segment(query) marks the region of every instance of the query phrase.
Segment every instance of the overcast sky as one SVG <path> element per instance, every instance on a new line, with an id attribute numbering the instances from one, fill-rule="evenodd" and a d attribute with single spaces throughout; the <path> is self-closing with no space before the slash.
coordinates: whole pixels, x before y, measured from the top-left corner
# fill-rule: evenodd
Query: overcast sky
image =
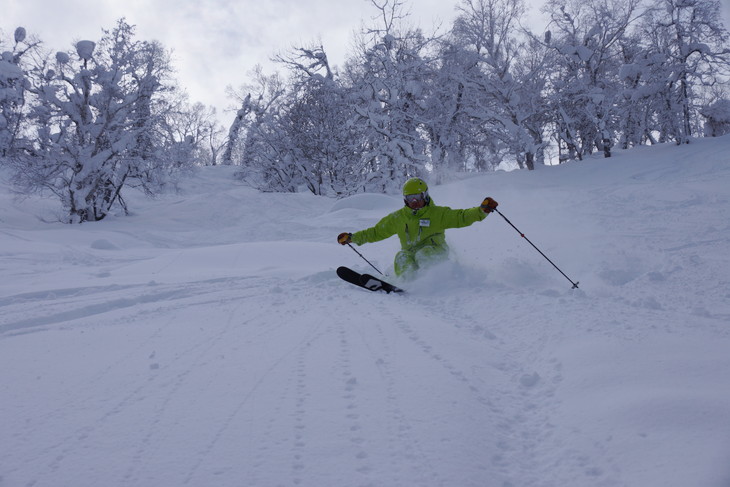
<path id="1" fill-rule="evenodd" d="M 17 26 L 24 26 L 29 34 L 35 34 L 52 50 L 67 50 L 79 39 L 97 40 L 102 36 L 101 28 L 111 29 L 121 16 L 137 28 L 137 38 L 141 40 L 158 40 L 172 53 L 180 84 L 190 95 L 191 100 L 214 106 L 221 112 L 234 102 L 225 97 L 226 85 L 238 87 L 249 79 L 249 72 L 258 63 L 271 68 L 270 57 L 279 52 L 284 52 L 293 46 L 306 46 L 321 41 L 333 65 L 341 65 L 349 53 L 354 33 L 363 23 L 372 24 L 372 18 L 377 12 L 369 0 L 67 0 L 60 2 L 49 0 L 13 0 L 0 8 L 0 29 L 4 30 L 6 44 L 12 37 L 12 33 Z M 442 19 L 446 26 L 454 17 L 457 0 L 413 0 L 407 3 L 413 23 L 429 31 Z"/>
<path id="2" fill-rule="evenodd" d="M 137 26 L 137 38 L 141 40 L 158 40 L 169 50 L 173 50 L 173 60 L 180 85 L 189 93 L 192 102 L 199 102 L 216 107 L 224 121 L 234 116 L 221 113 L 234 102 L 225 97 L 226 86 L 238 87 L 249 79 L 249 72 L 257 64 L 272 66 L 269 60 L 276 53 L 285 51 L 293 46 L 304 46 L 321 41 L 333 65 L 340 65 L 348 55 L 354 33 L 364 23 L 373 25 L 372 17 L 378 12 L 368 0 L 33 0 L 11 0 L 0 7 L 0 29 L 5 34 L 3 42 L 11 41 L 14 28 L 22 26 L 31 34 L 35 34 L 52 50 L 69 50 L 75 41 L 86 39 L 96 41 L 102 36 L 101 28 L 111 29 L 119 18 L 125 17 L 128 23 Z M 406 6 L 410 10 L 412 23 L 430 32 L 442 21 L 444 31 L 454 18 L 457 0 L 406 0 Z M 720 0 L 724 10 L 725 25 L 730 27 L 730 0 Z M 542 4 L 541 0 L 527 0 L 528 5 Z M 539 18 L 537 7 L 532 7 L 532 17 Z"/>

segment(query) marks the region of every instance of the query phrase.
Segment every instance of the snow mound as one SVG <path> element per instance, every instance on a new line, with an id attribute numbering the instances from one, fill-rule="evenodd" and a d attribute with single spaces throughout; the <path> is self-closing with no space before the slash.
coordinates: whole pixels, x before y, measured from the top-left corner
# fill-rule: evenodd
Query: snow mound
<path id="1" fill-rule="evenodd" d="M 117 246 L 108 240 L 104 239 L 98 239 L 91 243 L 91 248 L 99 250 L 120 250 Z"/>
<path id="2" fill-rule="evenodd" d="M 389 195 L 365 193 L 351 196 L 338 200 L 332 207 L 330 211 L 333 212 L 345 209 L 368 210 L 380 210 L 393 211 L 397 209 L 402 205 L 402 201 L 398 198 Z"/>

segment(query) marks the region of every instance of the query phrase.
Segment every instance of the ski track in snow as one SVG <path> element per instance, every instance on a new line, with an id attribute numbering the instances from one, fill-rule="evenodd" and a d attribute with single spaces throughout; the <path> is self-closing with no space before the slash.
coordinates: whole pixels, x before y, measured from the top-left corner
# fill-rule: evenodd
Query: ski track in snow
<path id="1" fill-rule="evenodd" d="M 245 365 L 256 369 L 244 386 L 232 386 L 229 395 L 186 462 L 181 462 L 179 477 L 171 476 L 168 480 L 183 485 L 196 485 L 216 474 L 216 459 L 230 455 L 225 446 L 236 431 L 257 445 L 249 458 L 242 451 L 237 458 L 250 485 L 269 485 L 266 472 L 289 470 L 292 485 L 309 485 L 329 477 L 334 484 L 347 481 L 355 485 L 378 485 L 372 479 L 392 477 L 393 483 L 416 481 L 418 485 L 478 485 L 499 471 L 506 480 L 518 468 L 526 474 L 535 471 L 535 448 L 550 432 L 542 415 L 555 386 L 538 393 L 523 365 L 523 350 L 535 350 L 527 343 L 505 343 L 469 312 L 445 313 L 470 297 L 438 299 L 392 296 L 403 311 L 396 313 L 382 296 L 329 286 L 322 290 L 308 290 L 300 283 L 221 280 L 170 286 L 156 285 L 152 299 L 140 286 L 58 290 L 6 299 L 5 307 L 55 297 L 39 316 L 3 324 L 7 337 L 46 332 L 53 324 L 72 319 L 83 321 L 95 320 L 103 313 L 120 314 L 102 326 L 118 326 L 172 313 L 159 328 L 136 339 L 140 343 L 153 343 L 174 334 L 179 308 L 196 315 L 218 307 L 213 316 L 206 316 L 194 341 L 184 341 L 164 363 L 157 363 L 159 352 L 150 353 L 150 375 L 122 392 L 99 398 L 97 392 L 121 370 L 126 370 L 150 348 L 134 347 L 74 388 L 74 395 L 33 420 L 37 432 L 56 422 L 70 421 L 76 425 L 38 455 L 52 460 L 40 472 L 39 484 L 63 474 L 65 461 L 102 438 L 119 417 L 128 416 L 134 421 L 135 447 L 124 453 L 118 472 L 121 485 L 140 485 L 157 449 L 173 440 L 168 432 L 171 410 L 181 407 L 179 400 L 218 375 L 225 366 L 221 357 L 264 344 L 272 345 L 272 352 L 258 357 L 256 366 L 244 359 Z M 453 419 L 468 413 L 457 433 L 434 438 L 430 416 L 410 418 L 414 405 L 399 392 L 407 381 L 425 372 L 427 376 L 418 383 L 432 393 L 449 389 L 448 399 L 438 398 L 438 411 L 453 409 L 453 416 L 437 419 L 450 429 Z M 320 459 L 329 449 L 323 439 L 335 430 L 337 456 L 346 450 L 354 469 L 345 480 L 327 472 Z M 462 364 L 453 349 L 477 344 L 485 358 L 476 366 L 469 355 Z M 458 341 L 446 350 L 441 343 L 444 325 L 450 327 Z M 254 418 L 250 406 L 258 400 L 277 407 Z M 99 299 L 95 304 L 64 312 L 60 308 L 78 305 L 78 296 Z M 286 294 L 308 295 L 309 308 L 301 309 L 299 300 L 288 304 Z M 293 323 L 304 323 L 295 340 L 287 336 Z M 443 470 L 440 466 L 454 462 L 478 467 Z M 69 417 L 69 411 L 85 411 L 83 422 Z M 318 423 L 332 422 L 338 426 L 312 431 Z M 344 319 L 320 323 L 322 313 Z M 464 441 L 458 434 L 467 432 L 473 442 L 453 447 Z M 319 382 L 323 373 L 330 377 L 325 392 Z M 332 307 L 334 292 L 347 302 Z M 281 289 L 273 295 L 260 292 L 263 287 Z M 559 383 L 559 366 L 549 381 Z M 196 417 L 194 406 L 182 411 Z M 404 365 L 412 376 L 403 377 Z M 235 380 L 228 370 L 227 381 Z"/>
<path id="2" fill-rule="evenodd" d="M 563 448 L 552 441 L 554 427 L 550 412 L 559 406 L 555 398 L 562 376 L 560 363 L 556 358 L 542 356 L 541 351 L 546 343 L 560 338 L 548 334 L 546 329 L 535 329 L 535 322 L 529 320 L 523 324 L 533 333 L 514 333 L 515 322 L 510 323 L 511 332 L 500 325 L 498 316 L 488 316 L 491 325 L 482 325 L 486 320 L 478 314 L 463 313 L 447 313 L 443 310 L 463 309 L 463 301 L 470 301 L 469 297 L 462 296 L 446 303 L 437 302 L 419 303 L 435 315 L 434 326 L 449 326 L 467 343 L 471 342 L 483 345 L 483 353 L 488 359 L 488 364 L 476 366 L 471 358 L 469 371 L 447 359 L 454 354 L 441 351 L 437 341 L 429 341 L 403 321 L 398 326 L 431 360 L 436 362 L 457 382 L 462 385 L 465 396 L 471 396 L 483 421 L 490 425 L 487 429 L 491 444 L 484 445 L 491 450 L 487 465 L 493 476 L 494 467 L 505 479 L 501 485 L 511 485 L 510 478 L 520 478 L 520 485 L 545 485 L 545 470 L 555 468 L 546 452 L 552 451 L 545 446 L 551 444 L 564 454 Z M 587 482 L 596 483 L 590 476 L 605 469 L 591 465 L 604 460 L 593 458 L 585 451 L 577 460 L 588 474 Z M 513 340 L 513 336 L 533 338 L 529 341 Z M 538 369 L 527 368 L 526 363 Z M 576 475 L 572 468 L 569 475 Z M 470 296 L 478 301 L 479 296 Z"/>

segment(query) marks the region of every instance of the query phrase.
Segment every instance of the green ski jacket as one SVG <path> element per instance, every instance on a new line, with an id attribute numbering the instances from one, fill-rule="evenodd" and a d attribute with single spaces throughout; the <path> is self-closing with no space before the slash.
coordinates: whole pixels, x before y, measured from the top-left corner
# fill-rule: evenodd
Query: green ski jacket
<path id="1" fill-rule="evenodd" d="M 488 216 L 478 207 L 463 209 L 453 209 L 443 206 L 435 206 L 432 199 L 429 204 L 418 210 L 412 210 L 406 206 L 384 217 L 373 227 L 353 233 L 351 239 L 357 245 L 380 241 L 397 234 L 400 240 L 402 249 L 408 252 L 416 252 L 427 247 L 432 247 L 428 250 L 448 252 L 448 246 L 445 239 L 445 229 L 450 228 L 458 228 L 465 227 L 482 220 Z"/>

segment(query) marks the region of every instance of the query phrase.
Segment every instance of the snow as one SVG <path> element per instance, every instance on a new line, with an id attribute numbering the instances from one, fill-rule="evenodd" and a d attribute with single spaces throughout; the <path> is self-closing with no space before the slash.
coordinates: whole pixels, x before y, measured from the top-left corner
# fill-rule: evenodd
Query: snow
<path id="1" fill-rule="evenodd" d="M 70 58 L 68 54 L 64 52 L 60 51 L 56 53 L 55 57 L 57 62 L 61 64 L 67 64 L 70 60 Z"/>
<path id="2" fill-rule="evenodd" d="M 76 49 L 78 54 L 81 59 L 86 61 L 90 60 L 93 56 L 93 52 L 96 46 L 95 42 L 87 40 L 81 40 L 76 43 Z"/>
<path id="3" fill-rule="evenodd" d="M 4 87 L 8 85 L 10 80 L 18 80 L 23 78 L 23 73 L 22 69 L 12 62 L 13 54 L 7 51 L 0 54 L 0 80 L 2 80 Z M 15 96 L 16 94 L 15 90 L 9 88 L 0 89 L 0 95 L 4 95 L 0 99 L 4 99 L 8 96 L 3 92 L 7 92 L 11 96 Z"/>
<path id="4" fill-rule="evenodd" d="M 624 80 L 629 79 L 634 79 L 641 75 L 642 71 L 641 67 L 637 64 L 622 64 L 619 70 L 619 75 L 620 79 Z"/>
<path id="5" fill-rule="evenodd" d="M 706 117 L 721 123 L 730 123 L 730 100 L 723 99 L 715 102 L 702 110 L 702 115 Z"/>
<path id="6" fill-rule="evenodd" d="M 14 32 L 14 41 L 17 43 L 23 42 L 25 40 L 26 36 L 26 29 L 22 27 L 17 27 Z"/>
<path id="7" fill-rule="evenodd" d="M 234 167 L 204 168 L 182 184 L 180 193 L 151 200 L 128 193 L 132 216 L 113 215 L 99 223 L 76 225 L 53 223 L 56 201 L 36 197 L 14 200 L 6 183 L 0 186 L 0 433 L 3 447 L 0 484 L 10 486 L 426 486 L 493 487 L 558 486 L 727 487 L 730 480 L 730 136 L 617 152 L 612 159 L 599 158 L 526 172 L 495 172 L 430 189 L 435 202 L 456 208 L 474 206 L 489 194 L 500 202 L 500 210 L 581 287 L 578 291 L 496 214 L 473 226 L 447 232 L 454 259 L 403 285 L 406 295 L 372 294 L 338 280 L 333 270 L 340 265 L 371 271 L 353 251 L 334 242 L 338 232 L 361 230 L 401 204 L 398 197 L 364 194 L 338 201 L 305 194 L 261 194 L 233 181 Z M 389 271 L 398 243 L 393 239 L 357 248 L 377 266 Z"/>

